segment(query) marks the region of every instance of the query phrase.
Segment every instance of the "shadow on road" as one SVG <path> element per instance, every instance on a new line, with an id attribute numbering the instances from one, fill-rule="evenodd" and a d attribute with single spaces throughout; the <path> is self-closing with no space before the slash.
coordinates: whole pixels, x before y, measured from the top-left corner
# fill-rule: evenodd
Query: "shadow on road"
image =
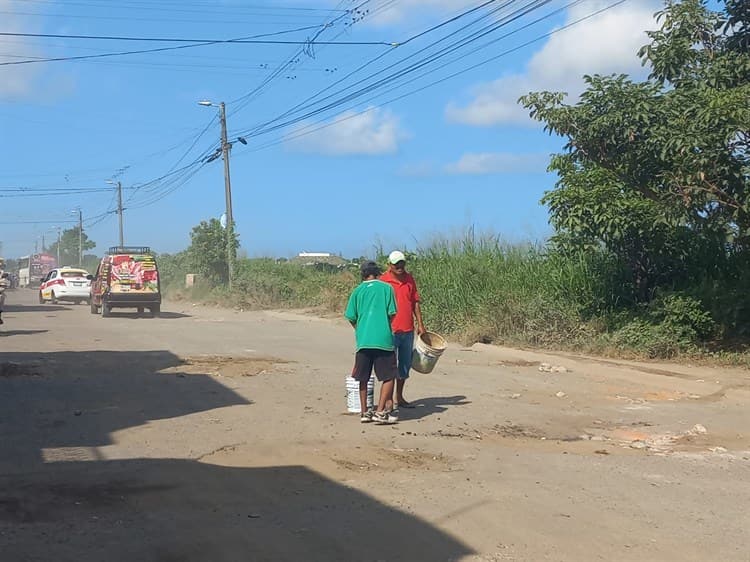
<path id="1" fill-rule="evenodd" d="M 423 418 L 431 415 L 443 413 L 451 407 L 472 404 L 462 395 L 446 397 L 430 397 L 411 401 L 415 408 L 399 408 L 399 417 L 404 420 L 414 420 Z"/>
<path id="2" fill-rule="evenodd" d="M 147 460 L 53 463 L 11 480 L 0 476 L 0 543 L 5 542 L 2 553 L 9 560 L 47 560 L 52 552 L 55 560 L 97 561 L 186 562 L 287 561 L 450 561 L 471 553 L 470 548 L 424 521 L 391 508 L 358 491 L 339 484 L 303 466 L 276 466 L 257 468 L 225 467 L 186 460 L 152 459 Z"/>
<path id="3" fill-rule="evenodd" d="M 165 369 L 182 365 L 182 359 L 167 351 L 127 352 L 113 351 L 87 352 L 2 353 L 2 361 L 19 366 L 12 376 L 0 377 L 0 470 L 6 463 L 41 462 L 41 449 L 65 447 L 97 447 L 110 444 L 112 431 L 141 425 L 153 420 L 177 417 L 232 405 L 249 404 L 247 400 L 218 382 L 208 374 L 159 373 Z"/>
<path id="4" fill-rule="evenodd" d="M 45 333 L 49 330 L 4 330 L 0 328 L 0 337 L 22 335 L 31 335 L 41 333 Z"/>
<path id="5" fill-rule="evenodd" d="M 135 311 L 131 311 L 119 309 L 113 309 L 110 313 L 112 318 L 144 319 L 151 319 L 150 313 L 146 310 L 142 315 Z M 190 318 L 191 315 L 182 313 L 174 312 L 161 311 L 158 318 L 161 319 L 171 319 Z"/>
<path id="6" fill-rule="evenodd" d="M 6 302 L 6 304 L 3 309 L 4 313 L 18 313 L 41 312 L 53 312 L 67 310 L 71 310 L 70 306 L 53 305 L 49 304 L 27 305 L 10 304 Z"/>
<path id="7" fill-rule="evenodd" d="M 303 466 L 239 467 L 216 466 L 195 460 L 163 459 L 103 460 L 96 448 L 111 443 L 115 431 L 149 422 L 249 402 L 208 375 L 180 373 L 181 359 L 166 351 L 133 352 L 97 351 L 89 352 L 3 353 L 0 385 L 0 559 L 17 561 L 72 560 L 79 562 L 128 562 L 343 561 L 453 561 L 473 551 L 426 521 L 390 507 L 361 492 L 331 480 Z"/>

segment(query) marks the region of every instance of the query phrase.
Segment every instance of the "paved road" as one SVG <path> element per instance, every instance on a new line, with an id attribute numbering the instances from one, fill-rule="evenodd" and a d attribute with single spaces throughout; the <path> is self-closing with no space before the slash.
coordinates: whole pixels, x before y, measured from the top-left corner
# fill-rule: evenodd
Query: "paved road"
<path id="1" fill-rule="evenodd" d="M 748 560 L 750 519 L 750 392 L 747 371 L 701 369 L 682 365 L 627 364 L 482 346 L 450 348 L 432 375 L 413 374 L 407 389 L 418 407 L 403 414 L 397 427 L 365 426 L 344 413 L 344 382 L 351 363 L 352 334 L 345 322 L 292 313 L 219 310 L 183 303 L 165 305 L 162 319 L 148 319 L 125 313 L 106 319 L 90 314 L 87 306 L 36 305 L 33 291 L 11 291 L 0 338 L 0 561 L 43 561 L 430 560 L 496 561 L 501 560 Z M 541 362 L 566 369 L 540 372 Z"/>

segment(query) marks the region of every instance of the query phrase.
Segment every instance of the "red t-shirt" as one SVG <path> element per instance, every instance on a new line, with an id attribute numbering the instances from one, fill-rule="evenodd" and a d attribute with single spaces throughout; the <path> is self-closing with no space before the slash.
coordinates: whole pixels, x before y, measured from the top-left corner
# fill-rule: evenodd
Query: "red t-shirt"
<path id="1" fill-rule="evenodd" d="M 405 272 L 402 280 L 397 279 L 389 270 L 379 278 L 383 281 L 388 283 L 393 287 L 396 298 L 397 313 L 392 320 L 391 327 L 394 333 L 410 332 L 414 330 L 414 312 L 416 304 L 420 299 L 416 284 L 414 279 L 410 274 Z"/>

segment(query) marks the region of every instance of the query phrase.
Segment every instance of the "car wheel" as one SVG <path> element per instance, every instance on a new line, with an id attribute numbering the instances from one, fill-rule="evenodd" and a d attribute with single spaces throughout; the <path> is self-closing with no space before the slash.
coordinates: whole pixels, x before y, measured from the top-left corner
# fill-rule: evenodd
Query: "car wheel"
<path id="1" fill-rule="evenodd" d="M 145 308 L 143 307 L 137 307 L 137 314 L 139 317 L 143 315 L 145 310 Z"/>
<path id="2" fill-rule="evenodd" d="M 160 305 L 156 305 L 151 307 L 150 308 L 151 316 L 152 318 L 156 318 L 160 316 Z"/>
<path id="3" fill-rule="evenodd" d="M 110 317 L 111 313 L 111 307 L 107 305 L 106 301 L 103 301 L 101 307 L 101 313 L 102 317 Z"/>
<path id="4" fill-rule="evenodd" d="M 44 304 L 45 302 L 41 291 L 39 291 L 39 304 Z"/>
<path id="5" fill-rule="evenodd" d="M 90 310 L 91 314 L 98 314 L 99 310 L 99 308 L 95 305 L 94 301 L 90 299 L 89 302 L 90 306 Z"/>
<path id="6" fill-rule="evenodd" d="M 51 296 L 50 303 L 54 305 L 58 304 L 58 302 L 55 294 L 53 290 L 51 293 Z"/>

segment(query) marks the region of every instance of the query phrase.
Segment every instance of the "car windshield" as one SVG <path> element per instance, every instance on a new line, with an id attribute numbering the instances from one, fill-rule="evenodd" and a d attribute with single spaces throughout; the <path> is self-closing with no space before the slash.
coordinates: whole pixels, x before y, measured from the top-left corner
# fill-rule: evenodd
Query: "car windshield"
<path id="1" fill-rule="evenodd" d="M 72 271 L 63 271 L 60 273 L 61 277 L 65 278 L 76 277 L 84 277 L 88 274 L 84 271 L 76 270 Z"/>

